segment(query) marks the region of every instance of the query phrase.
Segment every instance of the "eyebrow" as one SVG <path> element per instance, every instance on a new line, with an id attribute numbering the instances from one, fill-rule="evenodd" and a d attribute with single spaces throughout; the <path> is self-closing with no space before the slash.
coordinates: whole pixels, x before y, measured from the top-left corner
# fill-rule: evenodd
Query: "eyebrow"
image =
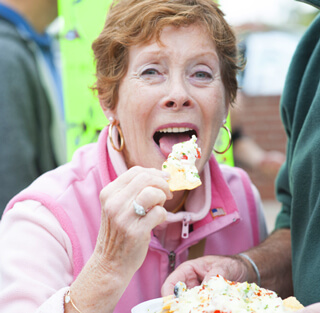
<path id="1" fill-rule="evenodd" d="M 142 57 L 151 58 L 157 56 L 157 58 L 166 57 L 167 57 L 171 54 L 158 49 L 157 49 L 149 51 L 143 51 L 137 55 L 139 59 Z M 213 50 L 208 50 L 200 53 L 195 53 L 191 55 L 190 55 L 189 59 L 197 58 L 206 57 L 209 55 L 216 61 L 218 62 L 219 60 L 218 54 L 217 53 L 212 51 Z"/>

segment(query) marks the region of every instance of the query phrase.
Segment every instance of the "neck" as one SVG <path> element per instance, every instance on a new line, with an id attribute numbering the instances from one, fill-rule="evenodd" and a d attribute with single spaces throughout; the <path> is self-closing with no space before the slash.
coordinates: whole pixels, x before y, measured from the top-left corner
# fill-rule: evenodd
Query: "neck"
<path id="1" fill-rule="evenodd" d="M 0 4 L 1 3 L 9 7 L 24 17 L 37 32 L 41 34 L 45 31 L 47 27 L 57 16 L 57 0 L 0 0 Z"/>
<path id="2" fill-rule="evenodd" d="M 189 190 L 185 190 L 179 198 L 179 202 L 175 201 L 170 207 L 169 211 L 172 213 L 176 213 L 180 211 L 184 208 L 184 205 L 189 193 Z"/>

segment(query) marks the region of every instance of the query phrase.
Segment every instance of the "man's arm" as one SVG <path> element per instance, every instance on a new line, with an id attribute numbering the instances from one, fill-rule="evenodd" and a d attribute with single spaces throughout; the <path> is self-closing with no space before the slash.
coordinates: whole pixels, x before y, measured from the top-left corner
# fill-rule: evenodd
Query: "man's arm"
<path id="1" fill-rule="evenodd" d="M 291 263 L 292 259 L 291 254 L 291 234 L 290 229 L 279 229 L 274 232 L 263 242 L 258 246 L 246 252 L 246 253 L 256 264 L 261 276 L 261 286 L 268 289 L 275 291 L 283 298 L 285 298 L 293 294 L 292 273 L 292 268 Z M 247 265 L 249 276 L 248 281 L 256 281 L 256 274 L 248 260 Z"/>

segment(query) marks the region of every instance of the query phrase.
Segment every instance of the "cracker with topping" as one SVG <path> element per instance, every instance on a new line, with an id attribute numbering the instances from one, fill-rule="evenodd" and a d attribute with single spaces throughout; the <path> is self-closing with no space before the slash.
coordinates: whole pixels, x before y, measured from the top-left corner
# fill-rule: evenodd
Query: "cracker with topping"
<path id="1" fill-rule="evenodd" d="M 186 190 L 190 190 L 196 188 L 202 184 L 195 163 L 196 159 L 201 158 L 201 150 L 196 143 L 197 138 L 194 134 L 190 140 L 173 145 L 172 150 L 167 159 L 162 166 L 162 170 L 170 173 L 170 179 L 168 180 L 169 186 L 171 191 Z"/>

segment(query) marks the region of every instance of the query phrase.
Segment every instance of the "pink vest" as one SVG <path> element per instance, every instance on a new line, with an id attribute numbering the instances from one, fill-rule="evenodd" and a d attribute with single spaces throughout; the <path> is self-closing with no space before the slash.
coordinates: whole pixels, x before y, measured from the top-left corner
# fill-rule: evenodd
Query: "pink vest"
<path id="1" fill-rule="evenodd" d="M 170 272 L 170 266 L 175 267 L 187 260 L 189 247 L 206 237 L 205 255 L 212 254 L 235 254 L 248 249 L 259 243 L 259 225 L 254 197 L 249 178 L 245 172 L 240 169 L 224 166 L 220 167 L 212 156 L 208 164 L 210 164 L 212 196 L 211 209 L 203 220 L 194 223 L 188 237 L 183 239 L 175 251 L 168 251 L 164 249 L 156 237 L 152 237 L 149 247 L 149 251 L 143 264 L 133 277 L 128 287 L 119 302 L 113 313 L 130 312 L 131 308 L 141 302 L 155 298 L 160 297 L 160 289 L 165 279 Z M 97 144 L 89 144 L 78 150 L 71 162 L 43 175 L 9 202 L 6 211 L 12 208 L 15 203 L 24 200 L 35 200 L 40 202 L 54 214 L 69 237 L 73 248 L 73 263 L 74 277 L 75 279 L 93 252 L 100 225 L 101 211 L 99 195 L 103 187 L 116 178 L 116 174 L 108 155 L 106 146 L 108 130 L 107 128 L 102 131 Z"/>

